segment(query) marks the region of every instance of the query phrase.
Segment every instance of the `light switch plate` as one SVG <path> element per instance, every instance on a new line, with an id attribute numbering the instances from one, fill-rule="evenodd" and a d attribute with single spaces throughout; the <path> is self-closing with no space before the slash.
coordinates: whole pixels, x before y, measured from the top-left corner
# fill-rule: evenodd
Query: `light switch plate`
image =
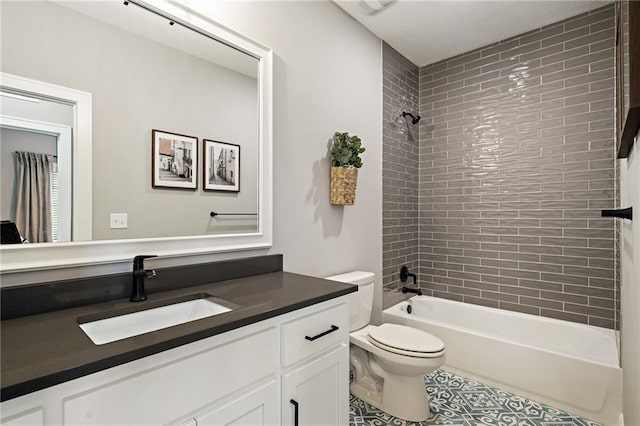
<path id="1" fill-rule="evenodd" d="M 113 229 L 121 229 L 126 228 L 128 227 L 127 222 L 128 218 L 126 213 L 114 213 L 110 214 L 110 228 Z"/>

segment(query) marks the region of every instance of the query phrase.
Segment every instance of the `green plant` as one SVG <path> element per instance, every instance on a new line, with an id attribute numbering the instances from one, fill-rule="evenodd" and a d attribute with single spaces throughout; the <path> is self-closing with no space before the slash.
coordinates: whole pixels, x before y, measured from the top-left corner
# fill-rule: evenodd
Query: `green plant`
<path id="1" fill-rule="evenodd" d="M 365 152 L 365 148 L 361 144 L 361 140 L 357 135 L 349 136 L 348 132 L 341 133 L 336 131 L 333 138 L 333 142 L 331 150 L 331 155 L 332 165 L 338 167 L 351 167 L 360 168 L 363 164 L 359 154 Z"/>

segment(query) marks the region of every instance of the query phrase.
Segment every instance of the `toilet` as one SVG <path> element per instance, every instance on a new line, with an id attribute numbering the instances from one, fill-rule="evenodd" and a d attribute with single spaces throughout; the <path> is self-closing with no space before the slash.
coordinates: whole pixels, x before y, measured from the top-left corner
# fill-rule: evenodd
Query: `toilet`
<path id="1" fill-rule="evenodd" d="M 437 369 L 444 363 L 445 357 L 444 343 L 438 338 L 422 330 L 398 324 L 385 324 L 374 326 L 369 324 L 372 308 L 375 276 L 372 272 L 355 271 L 325 278 L 331 280 L 357 285 L 359 290 L 349 296 L 350 318 L 350 365 L 353 372 L 353 381 L 350 386 L 351 393 L 358 398 L 398 418 L 410 421 L 424 421 L 429 415 L 429 402 L 424 383 L 424 375 Z"/>

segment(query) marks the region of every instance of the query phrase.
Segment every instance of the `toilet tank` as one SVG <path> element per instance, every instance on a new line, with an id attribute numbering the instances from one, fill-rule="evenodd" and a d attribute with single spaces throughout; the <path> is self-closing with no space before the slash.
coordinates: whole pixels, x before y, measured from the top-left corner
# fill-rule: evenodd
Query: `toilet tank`
<path id="1" fill-rule="evenodd" d="M 359 271 L 351 272 L 328 277 L 325 279 L 352 284 L 358 286 L 358 291 L 349 295 L 350 321 L 350 332 L 360 329 L 367 325 L 370 321 L 373 301 L 375 274 L 371 272 Z"/>

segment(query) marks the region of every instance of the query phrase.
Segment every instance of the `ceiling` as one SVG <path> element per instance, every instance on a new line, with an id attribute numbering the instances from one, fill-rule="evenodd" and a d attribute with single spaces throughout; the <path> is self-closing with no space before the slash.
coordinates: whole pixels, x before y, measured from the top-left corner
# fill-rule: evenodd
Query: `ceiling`
<path id="1" fill-rule="evenodd" d="M 371 31 L 398 51 L 416 65 L 423 66 L 559 21 L 605 5 L 612 1 L 588 0 L 577 1 L 571 0 L 540 0 L 536 1 L 516 0 L 505 0 L 501 1 L 487 0 L 466 1 L 452 0 L 333 0 L 344 10 Z"/>

